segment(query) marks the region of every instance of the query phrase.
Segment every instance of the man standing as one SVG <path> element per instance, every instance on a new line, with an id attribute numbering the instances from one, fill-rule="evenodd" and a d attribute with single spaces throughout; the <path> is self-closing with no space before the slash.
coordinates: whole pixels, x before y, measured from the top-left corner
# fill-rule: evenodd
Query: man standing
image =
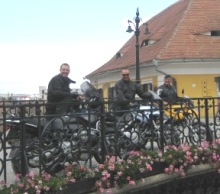
<path id="1" fill-rule="evenodd" d="M 153 98 L 151 94 L 152 93 L 144 92 L 142 89 L 141 85 L 140 85 L 135 82 L 130 80 L 129 74 L 129 70 L 128 69 L 124 69 L 121 71 L 122 77 L 122 79 L 118 81 L 115 85 L 116 94 L 116 98 L 118 102 L 117 105 L 119 109 L 127 109 L 129 106 L 129 101 L 134 101 L 135 99 L 135 95 L 137 94 L 140 98 L 145 99 L 151 99 Z"/>
<path id="2" fill-rule="evenodd" d="M 178 96 L 175 88 L 171 85 L 172 81 L 172 79 L 171 75 L 165 75 L 164 78 L 164 84 L 162 84 L 162 85 L 158 87 L 157 92 L 158 94 L 163 100 L 164 101 L 170 104 L 176 103 L 174 102 L 177 100 Z"/>
<path id="3" fill-rule="evenodd" d="M 48 86 L 47 103 L 46 110 L 46 114 L 61 114 L 69 112 L 70 106 L 71 105 L 67 103 L 73 103 L 73 100 L 78 98 L 78 94 L 71 94 L 70 91 L 69 84 L 72 83 L 76 83 L 75 81 L 71 80 L 68 76 L 70 72 L 70 68 L 69 64 L 65 63 L 63 63 L 60 67 L 60 73 L 52 78 L 49 83 Z"/>

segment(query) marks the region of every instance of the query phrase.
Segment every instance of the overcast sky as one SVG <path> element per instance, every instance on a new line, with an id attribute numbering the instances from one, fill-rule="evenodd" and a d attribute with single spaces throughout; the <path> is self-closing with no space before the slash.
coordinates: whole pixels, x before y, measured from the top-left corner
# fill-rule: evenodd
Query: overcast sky
<path id="1" fill-rule="evenodd" d="M 69 77 L 77 81 L 76 88 L 82 83 L 84 77 L 112 58 L 117 52 L 133 34 L 126 33 L 128 19 L 133 20 L 136 15 L 136 9 L 139 7 L 140 17 L 144 22 L 179 0 L 79 0 L 0 0 L 0 63 L 1 67 L 0 86 L 0 94 L 7 93 L 19 94 L 17 93 L 34 94 L 39 92 L 39 86 L 47 86 L 50 79 L 58 73 L 60 65 L 65 62 L 71 64 L 71 72 Z"/>

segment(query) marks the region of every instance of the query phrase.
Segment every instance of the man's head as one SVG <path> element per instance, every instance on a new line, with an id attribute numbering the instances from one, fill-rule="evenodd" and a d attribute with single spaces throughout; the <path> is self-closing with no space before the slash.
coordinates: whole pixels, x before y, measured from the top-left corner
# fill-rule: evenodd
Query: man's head
<path id="1" fill-rule="evenodd" d="M 172 81 L 172 76 L 170 75 L 165 75 L 164 78 L 164 84 L 169 85 L 171 85 Z"/>
<path id="2" fill-rule="evenodd" d="M 125 81 L 129 81 L 130 79 L 129 74 L 129 70 L 128 69 L 124 69 L 121 71 L 122 77 L 122 79 Z"/>
<path id="3" fill-rule="evenodd" d="M 63 63 L 60 67 L 60 75 L 63 77 L 68 77 L 68 76 L 70 72 L 70 68 L 69 64 L 65 63 Z"/>

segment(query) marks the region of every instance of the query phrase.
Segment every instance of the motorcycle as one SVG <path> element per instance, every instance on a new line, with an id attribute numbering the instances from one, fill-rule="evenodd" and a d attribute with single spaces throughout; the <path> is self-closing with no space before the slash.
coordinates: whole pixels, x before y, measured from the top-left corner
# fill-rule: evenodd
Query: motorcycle
<path id="1" fill-rule="evenodd" d="M 171 126 L 176 126 L 176 128 L 179 132 L 181 143 L 196 144 L 200 142 L 205 141 L 208 139 L 208 135 L 212 139 L 212 135 L 210 126 L 207 127 L 205 123 L 201 121 L 195 108 L 193 100 L 192 100 L 187 96 L 184 97 L 176 99 L 178 100 L 173 104 L 165 104 L 164 106 L 164 110 L 165 114 L 169 116 L 170 120 Z M 184 90 L 182 90 L 182 95 L 184 95 Z M 160 91 L 158 91 L 158 96 L 160 93 Z"/>
<path id="2" fill-rule="evenodd" d="M 86 81 L 80 87 L 86 98 L 82 104 L 79 112 L 72 112 L 62 116 L 55 117 L 49 121 L 38 117 L 32 118 L 25 117 L 23 120 L 16 119 L 7 119 L 6 123 L 11 129 L 19 131 L 23 134 L 21 138 L 12 140 L 12 149 L 10 155 L 12 166 L 15 173 L 21 173 L 22 171 L 29 172 L 31 168 L 38 168 L 51 174 L 55 174 L 59 172 L 64 168 L 66 163 L 78 162 L 82 161 L 86 163 L 93 156 L 98 163 L 104 163 L 103 153 L 108 156 L 115 155 L 121 158 L 125 159 L 129 156 L 129 152 L 133 150 L 147 149 L 148 142 L 152 143 L 156 142 L 158 149 L 163 148 L 164 145 L 174 145 L 178 146 L 181 142 L 185 125 L 185 116 L 179 111 L 171 116 L 168 110 L 164 110 L 163 115 L 160 108 L 151 103 L 143 105 L 139 104 L 138 108 L 133 107 L 121 116 L 116 116 L 110 112 L 102 112 L 99 105 L 103 103 L 102 98 L 94 87 Z M 192 123 L 197 133 L 201 131 L 201 124 Z M 101 121 L 100 111 L 104 116 L 104 127 Z M 154 100 L 162 100 L 154 93 Z M 23 128 L 26 128 L 23 133 Z"/>
<path id="3" fill-rule="evenodd" d="M 101 156 L 98 152 L 100 145 L 100 131 L 98 128 L 99 119 L 98 114 L 99 104 L 96 99 L 101 97 L 94 88 L 88 87 L 89 83 L 88 82 L 81 85 L 81 89 L 87 98 L 81 104 L 80 112 L 72 112 L 61 116 L 57 115 L 49 121 L 39 117 L 19 119 L 7 119 L 6 123 L 11 129 L 9 130 L 15 130 L 20 131 L 21 134 L 20 139 L 14 139 L 11 142 L 12 148 L 9 156 L 11 160 L 12 168 L 15 173 L 21 174 L 25 174 L 30 171 L 31 168 L 40 169 L 53 175 L 55 175 L 65 168 L 65 164 L 76 162 L 86 162 L 93 157 L 99 162 L 102 162 Z"/>
<path id="4" fill-rule="evenodd" d="M 207 133 L 211 133 L 211 129 L 206 129 L 206 126 L 204 122 L 201 122 L 191 100 L 187 98 L 183 99 L 181 103 L 163 107 L 159 107 L 157 103 L 163 101 L 157 94 L 152 91 L 150 91 L 156 101 L 159 101 L 156 103 L 152 102 L 145 104 L 137 104 L 131 108 L 128 112 L 124 113 L 117 123 L 117 131 L 120 131 L 118 138 L 115 142 L 119 139 L 125 140 L 121 147 L 117 145 L 118 149 L 122 150 L 124 151 L 122 157 L 127 159 L 129 150 L 133 150 L 148 149 L 146 145 L 150 142 L 151 145 L 150 150 L 154 146 L 153 142 L 156 142 L 157 147 L 160 149 L 167 145 L 173 145 L 178 146 L 182 143 L 195 144 L 207 140 Z"/>
<path id="5" fill-rule="evenodd" d="M 131 148 L 129 150 L 134 150 L 147 149 L 147 143 L 150 142 L 152 147 L 154 142 L 156 142 L 157 146 L 159 149 L 163 148 L 162 144 L 167 145 L 174 145 L 178 146 L 180 143 L 179 133 L 175 126 L 171 127 L 171 122 L 170 118 L 166 113 L 162 114 L 159 107 L 156 102 L 161 99 L 157 94 L 152 91 L 150 91 L 153 96 L 154 101 L 148 102 L 144 104 L 142 102 L 132 107 L 129 112 L 124 113 L 124 114 L 120 119 L 117 126 L 125 136 L 127 140 L 126 146 Z M 161 114 L 163 117 L 161 119 Z"/>

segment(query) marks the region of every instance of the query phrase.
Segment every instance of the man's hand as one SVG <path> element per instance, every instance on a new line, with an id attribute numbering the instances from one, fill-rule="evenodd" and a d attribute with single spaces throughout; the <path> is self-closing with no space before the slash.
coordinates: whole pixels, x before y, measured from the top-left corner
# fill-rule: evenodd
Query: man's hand
<path id="1" fill-rule="evenodd" d="M 77 99 L 79 96 L 79 94 L 77 93 L 71 93 L 71 97 L 75 99 Z"/>
<path id="2" fill-rule="evenodd" d="M 165 101 L 163 101 L 163 105 L 164 109 L 168 109 L 169 103 Z"/>
<path id="3" fill-rule="evenodd" d="M 84 98 L 84 97 L 79 95 L 76 99 L 79 100 L 83 100 Z"/>

